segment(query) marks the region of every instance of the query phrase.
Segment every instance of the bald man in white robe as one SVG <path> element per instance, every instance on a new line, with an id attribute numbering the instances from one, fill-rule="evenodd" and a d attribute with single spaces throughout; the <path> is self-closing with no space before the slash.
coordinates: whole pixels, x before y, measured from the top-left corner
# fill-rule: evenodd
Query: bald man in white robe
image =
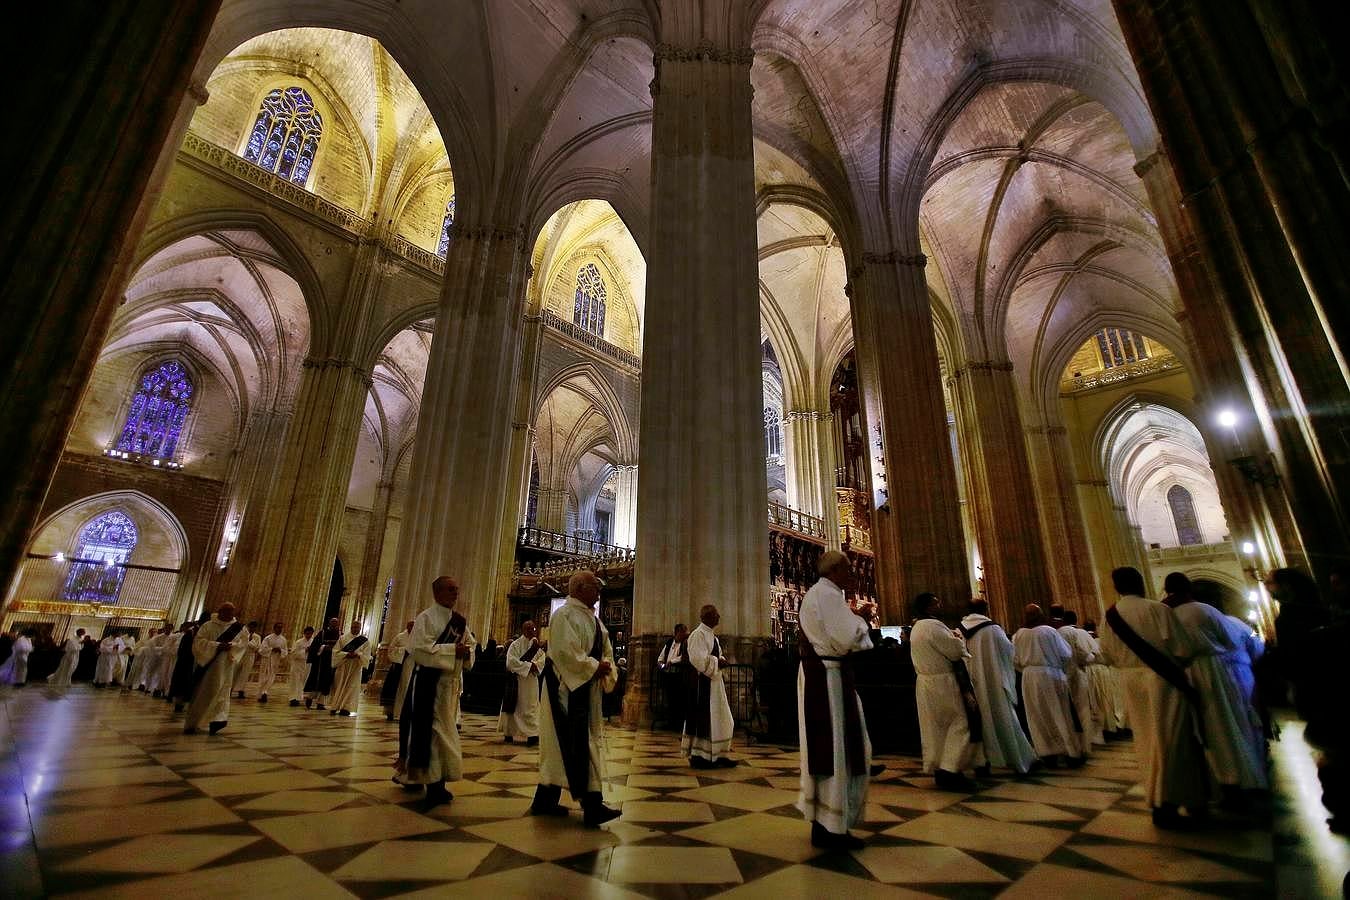
<path id="1" fill-rule="evenodd" d="M 1067 669 L 1073 658 L 1073 651 L 1060 633 L 1048 623 L 1039 607 L 1032 605 L 1026 610 L 1025 625 L 1013 635 L 1014 663 L 1022 675 L 1022 693 L 1027 721 L 1035 751 L 1046 764 L 1057 765 L 1063 761 L 1076 768 L 1084 763 L 1084 744 L 1081 724 L 1076 722 L 1071 700 Z"/>
<path id="2" fill-rule="evenodd" d="M 247 640 L 243 624 L 235 619 L 233 604 L 225 603 L 218 608 L 216 616 L 198 627 L 191 650 L 198 670 L 194 674 L 196 686 L 186 712 L 184 734 L 194 734 L 206 723 L 212 736 L 227 726 L 231 693 L 236 665 L 244 654 Z"/>

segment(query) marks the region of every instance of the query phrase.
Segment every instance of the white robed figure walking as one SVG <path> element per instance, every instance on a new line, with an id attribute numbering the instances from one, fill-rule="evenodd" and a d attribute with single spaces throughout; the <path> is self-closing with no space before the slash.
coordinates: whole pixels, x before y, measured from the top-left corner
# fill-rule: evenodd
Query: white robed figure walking
<path id="1" fill-rule="evenodd" d="M 166 638 L 161 647 L 161 652 L 154 683 L 150 689 L 154 695 L 167 697 L 171 684 L 173 671 L 184 634 L 182 630 L 174 630 L 172 625 L 166 625 Z"/>
<path id="2" fill-rule="evenodd" d="M 273 632 L 261 639 L 259 654 L 260 661 L 259 674 L 259 702 L 264 703 L 268 701 L 269 692 L 277 677 L 288 650 L 288 643 L 283 633 L 284 627 L 282 622 L 274 623 Z"/>
<path id="3" fill-rule="evenodd" d="M 812 824 L 812 844 L 818 847 L 847 849 L 860 847 L 863 841 L 847 833 L 862 817 L 868 791 L 871 750 L 862 704 L 855 691 L 849 654 L 872 649 L 868 623 L 874 610 L 868 603 L 857 614 L 849 607 L 844 594 L 855 582 L 848 556 L 834 550 L 823 553 L 816 567 L 821 577 L 806 593 L 799 611 L 799 646 L 802 657 L 798 675 L 798 705 L 801 764 L 798 808 Z"/>
<path id="4" fill-rule="evenodd" d="M 531 807 L 532 814 L 567 816 L 567 809 L 559 803 L 564 785 L 583 810 L 583 823 L 595 828 L 619 816 L 621 812 L 604 805 L 602 791 L 606 766 L 602 704 L 602 693 L 614 690 L 618 677 L 609 635 L 597 618 L 593 607 L 600 597 L 600 582 L 593 572 L 585 570 L 575 573 L 569 581 L 567 601 L 550 618 L 549 656 L 544 673 L 546 700 L 541 706 L 539 783 Z"/>
<path id="5" fill-rule="evenodd" d="M 184 734 L 195 734 L 202 724 L 208 724 L 211 735 L 218 732 L 227 725 L 235 667 L 245 652 L 246 640 L 243 624 L 235 620 L 233 604 L 226 602 L 218 608 L 216 617 L 200 624 L 192 646 L 193 655 L 198 671 L 193 674 L 197 683 L 186 713 Z"/>
<path id="6" fill-rule="evenodd" d="M 532 621 L 525 621 L 522 626 L 522 634 L 509 645 L 506 656 L 507 686 L 499 719 L 498 727 L 508 743 L 524 737 L 529 745 L 538 744 L 538 718 L 540 691 L 539 677 L 546 662 L 546 653 L 538 641 L 536 624 Z"/>
<path id="7" fill-rule="evenodd" d="M 919 618 L 910 632 L 911 657 L 916 674 L 916 703 L 921 735 L 923 771 L 933 775 L 937 787 L 941 789 L 970 790 L 974 787 L 963 773 L 972 763 L 975 753 L 973 732 L 982 724 L 969 708 L 957 674 L 957 665 L 963 665 L 968 656 L 964 641 L 935 616 L 941 608 L 940 599 L 931 592 L 916 596 L 914 611 Z M 973 727 L 971 717 L 977 718 Z"/>
<path id="8" fill-rule="evenodd" d="M 299 707 L 304 698 L 305 688 L 311 666 L 308 660 L 308 652 L 314 637 L 314 628 L 306 625 L 301 636 L 297 637 L 291 646 L 289 654 L 288 684 L 290 694 L 289 707 Z"/>
<path id="9" fill-rule="evenodd" d="M 72 676 L 78 664 L 80 651 L 86 630 L 80 628 L 73 637 L 67 637 L 62 646 L 62 657 L 55 672 L 48 676 L 48 683 L 55 687 L 67 687 L 71 685 Z"/>
<path id="10" fill-rule="evenodd" d="M 21 687 L 27 683 L 29 657 L 33 649 L 33 644 L 28 634 L 22 633 L 14 640 L 11 650 L 11 654 L 0 668 L 0 684 L 5 684 Z"/>
<path id="11" fill-rule="evenodd" d="M 1067 670 L 1074 652 L 1059 631 L 1047 623 L 1044 612 L 1034 604 L 1027 607 L 1024 624 L 1013 636 L 1014 664 L 1022 676 L 1022 695 L 1029 729 L 1036 754 L 1043 759 L 1057 761 L 1059 757 L 1067 757 L 1071 766 L 1081 765 L 1084 754 L 1081 726 L 1076 728 Z"/>
<path id="12" fill-rule="evenodd" d="M 122 640 L 115 635 L 104 636 L 99 643 L 98 650 L 98 657 L 95 669 L 94 686 L 100 687 L 113 683 L 117 675 L 117 669 L 122 649 Z"/>
<path id="13" fill-rule="evenodd" d="M 372 656 L 373 645 L 362 632 L 362 623 L 358 618 L 351 622 L 350 632 L 336 644 L 332 652 L 333 668 L 333 684 L 330 696 L 330 715 L 352 716 L 358 705 L 362 681 L 362 672 Z"/>
<path id="14" fill-rule="evenodd" d="M 245 628 L 246 639 L 243 655 L 236 664 L 232 687 L 233 693 L 241 700 L 244 696 L 244 690 L 252 671 L 261 649 L 261 635 L 257 633 L 259 622 L 249 622 Z"/>
<path id="15" fill-rule="evenodd" d="M 115 667 L 113 681 L 118 684 L 127 684 L 128 671 L 137 647 L 138 641 L 130 634 L 121 635 L 121 645 L 118 658 L 115 662 Z"/>
<path id="16" fill-rule="evenodd" d="M 987 616 L 988 604 L 983 600 L 971 601 L 971 613 L 963 618 L 960 625 L 970 657 L 968 666 L 982 721 L 983 742 L 977 753 L 977 761 L 982 766 L 996 766 L 1010 769 L 1020 774 L 1027 773 L 1035 761 L 1036 755 L 1017 717 L 1017 693 L 1013 646 L 1004 629 Z"/>
<path id="17" fill-rule="evenodd" d="M 1066 667 L 1071 702 L 1080 726 L 1081 755 L 1086 756 L 1090 753 L 1092 744 L 1104 743 L 1103 725 L 1104 716 L 1093 700 L 1090 669 L 1096 663 L 1099 647 L 1088 632 L 1077 626 L 1077 616 L 1073 610 L 1064 610 L 1063 615 L 1065 624 L 1057 629 L 1073 652 L 1071 663 Z"/>
<path id="18" fill-rule="evenodd" d="M 685 646 L 691 669 L 690 685 L 687 695 L 687 709 L 681 745 L 682 752 L 689 757 L 692 768 L 734 767 L 737 762 L 724 755 L 730 750 L 735 727 L 721 670 L 727 663 L 714 630 L 720 622 L 720 614 L 716 607 L 710 604 L 702 607 L 699 626 L 689 635 Z"/>

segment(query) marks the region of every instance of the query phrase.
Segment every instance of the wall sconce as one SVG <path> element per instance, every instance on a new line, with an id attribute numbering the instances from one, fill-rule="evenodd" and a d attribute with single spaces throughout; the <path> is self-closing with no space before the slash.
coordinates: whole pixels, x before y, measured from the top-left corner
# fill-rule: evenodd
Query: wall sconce
<path id="1" fill-rule="evenodd" d="M 225 545 L 220 565 L 220 570 L 224 571 L 227 569 L 232 552 L 240 532 L 240 519 L 237 515 L 226 527 L 224 535 Z"/>
<path id="2" fill-rule="evenodd" d="M 1228 460 L 1247 481 L 1268 488 L 1279 487 L 1280 477 L 1274 465 L 1272 455 L 1262 458 L 1258 458 L 1246 452 L 1237 428 L 1241 420 L 1237 412 L 1230 408 L 1224 408 L 1216 413 L 1215 420 L 1219 426 L 1228 430 L 1236 455 Z"/>

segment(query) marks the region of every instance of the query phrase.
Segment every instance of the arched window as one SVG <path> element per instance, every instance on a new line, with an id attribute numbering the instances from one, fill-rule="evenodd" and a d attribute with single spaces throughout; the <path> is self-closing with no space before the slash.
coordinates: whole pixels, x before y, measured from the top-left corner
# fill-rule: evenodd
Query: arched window
<path id="1" fill-rule="evenodd" d="M 170 459 L 175 455 L 183 427 L 189 413 L 194 387 L 183 365 L 178 360 L 168 360 L 145 372 L 133 397 L 126 421 L 116 445 L 117 450 L 155 458 Z"/>
<path id="2" fill-rule="evenodd" d="M 322 133 L 322 118 L 316 109 L 309 93 L 300 86 L 273 89 L 263 99 L 243 155 L 245 159 L 292 182 L 304 186 L 308 180 Z"/>
<path id="3" fill-rule="evenodd" d="M 1103 366 L 1107 370 L 1149 358 L 1149 354 L 1143 336 L 1125 329 L 1115 328 L 1107 328 L 1097 332 L 1095 336 Z"/>
<path id="4" fill-rule="evenodd" d="M 453 193 L 446 204 L 442 227 L 437 253 L 443 260 L 447 257 L 449 244 L 455 217 L 455 211 L 456 199 Z"/>
<path id="5" fill-rule="evenodd" d="M 606 287 L 595 263 L 586 263 L 577 272 L 573 322 L 584 330 L 599 337 L 604 338 L 606 309 Z"/>
<path id="6" fill-rule="evenodd" d="M 528 528 L 536 526 L 539 499 L 540 477 L 537 461 L 532 461 L 528 491 L 525 524 Z"/>
<path id="7" fill-rule="evenodd" d="M 1197 545 L 1204 542 L 1191 493 L 1178 483 L 1168 490 L 1166 497 L 1173 517 L 1180 545 Z"/>
<path id="8" fill-rule="evenodd" d="M 771 458 L 781 458 L 783 454 L 783 434 L 781 418 L 777 408 L 767 407 L 764 410 L 764 422 L 766 445 L 766 455 Z"/>
<path id="9" fill-rule="evenodd" d="M 66 601 L 85 603 L 116 603 L 125 575 L 124 564 L 137 544 L 138 532 L 134 522 L 122 512 L 111 511 L 89 521 L 80 532 L 74 559 L 63 590 L 63 597 Z"/>

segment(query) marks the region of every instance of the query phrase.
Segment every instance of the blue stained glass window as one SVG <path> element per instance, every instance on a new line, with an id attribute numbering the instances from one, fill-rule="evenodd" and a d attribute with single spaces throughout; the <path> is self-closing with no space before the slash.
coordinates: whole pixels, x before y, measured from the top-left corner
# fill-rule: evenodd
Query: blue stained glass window
<path id="1" fill-rule="evenodd" d="M 63 599 L 71 602 L 108 604 L 116 602 L 125 576 L 125 563 L 138 542 L 138 531 L 131 519 L 120 511 L 111 511 L 91 520 L 80 532 L 75 556 L 63 590 Z"/>
<path id="2" fill-rule="evenodd" d="M 244 152 L 244 158 L 303 187 L 310 175 L 322 132 L 322 117 L 316 109 L 310 94 L 301 87 L 275 88 L 264 97 Z"/>
<path id="3" fill-rule="evenodd" d="M 575 295 L 573 323 L 585 330 L 603 339 L 605 330 L 606 302 L 606 287 L 595 263 L 587 263 L 578 270 Z"/>
<path id="4" fill-rule="evenodd" d="M 1134 362 L 1150 358 L 1143 336 L 1125 329 L 1115 328 L 1107 328 L 1096 333 L 1095 337 L 1104 368 L 1108 370 Z"/>
<path id="5" fill-rule="evenodd" d="M 1168 490 L 1166 497 L 1174 519 L 1179 542 L 1183 546 L 1203 544 L 1203 538 L 1191 493 L 1181 485 L 1177 484 Z"/>
<path id="6" fill-rule="evenodd" d="M 455 216 L 456 197 L 453 193 L 447 203 L 444 215 L 437 253 L 442 259 L 446 258 L 451 237 Z"/>
<path id="7" fill-rule="evenodd" d="M 194 387 L 183 365 L 178 360 L 169 360 L 150 369 L 142 375 L 116 446 L 116 450 L 163 459 L 172 459 L 177 450 L 182 430 L 190 410 Z"/>

